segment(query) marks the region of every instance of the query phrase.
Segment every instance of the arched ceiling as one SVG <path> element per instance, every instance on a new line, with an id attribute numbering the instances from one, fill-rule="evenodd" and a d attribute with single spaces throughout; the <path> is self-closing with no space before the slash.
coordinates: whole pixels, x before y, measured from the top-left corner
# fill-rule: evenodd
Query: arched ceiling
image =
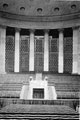
<path id="1" fill-rule="evenodd" d="M 80 17 L 80 1 L 75 0 L 77 1 L 69 0 L 71 1 L 63 0 L 0 0 L 0 17 L 13 19 L 28 20 L 34 21 L 38 20 L 43 21 L 51 21 L 51 20 L 53 21 L 67 19 L 71 19 L 75 18 Z"/>

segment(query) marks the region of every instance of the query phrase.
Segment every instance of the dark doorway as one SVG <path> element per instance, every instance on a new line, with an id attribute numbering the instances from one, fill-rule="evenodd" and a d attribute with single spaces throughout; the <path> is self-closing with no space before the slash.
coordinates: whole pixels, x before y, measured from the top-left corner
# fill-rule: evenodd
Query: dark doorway
<path id="1" fill-rule="evenodd" d="M 33 98 L 39 99 L 43 99 L 44 97 L 44 89 L 39 89 L 33 88 Z"/>

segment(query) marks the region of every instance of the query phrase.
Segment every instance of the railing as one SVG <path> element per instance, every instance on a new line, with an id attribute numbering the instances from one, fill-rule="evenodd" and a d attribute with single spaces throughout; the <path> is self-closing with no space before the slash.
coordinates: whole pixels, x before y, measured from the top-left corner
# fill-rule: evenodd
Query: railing
<path id="1" fill-rule="evenodd" d="M 34 105 L 63 105 L 70 106 L 70 107 L 75 109 L 76 106 L 79 105 L 79 100 L 78 99 L 72 100 L 67 100 L 69 99 L 65 100 L 22 100 L 18 98 L 11 99 L 7 98 L 7 104 L 21 104 Z"/>
<path id="2" fill-rule="evenodd" d="M 69 100 L 23 100 L 17 99 L 13 99 L 12 102 L 14 104 L 37 104 L 50 105 L 62 105 L 71 104 L 73 102 Z M 78 99 L 77 102 L 79 102 Z M 73 101 L 74 101 L 74 100 L 73 99 Z"/>

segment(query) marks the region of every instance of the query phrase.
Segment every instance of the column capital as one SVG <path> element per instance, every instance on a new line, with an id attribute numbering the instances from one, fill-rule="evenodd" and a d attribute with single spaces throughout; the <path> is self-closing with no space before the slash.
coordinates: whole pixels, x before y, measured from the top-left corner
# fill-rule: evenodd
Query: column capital
<path id="1" fill-rule="evenodd" d="M 0 25 L 0 28 L 6 29 L 7 27 L 4 25 Z"/>
<path id="2" fill-rule="evenodd" d="M 30 33 L 34 33 L 35 31 L 35 29 L 29 29 Z"/>
<path id="3" fill-rule="evenodd" d="M 78 29 L 80 33 L 80 25 L 78 28 Z"/>
<path id="4" fill-rule="evenodd" d="M 21 28 L 15 28 L 16 33 L 17 32 L 20 32 Z"/>
<path id="5" fill-rule="evenodd" d="M 64 30 L 64 28 L 59 28 L 58 30 L 59 32 L 63 32 Z"/>
<path id="6" fill-rule="evenodd" d="M 49 29 L 44 29 L 44 33 L 49 33 Z"/>
<path id="7" fill-rule="evenodd" d="M 80 26 L 73 26 L 72 28 L 73 30 L 78 29 L 80 28 Z"/>

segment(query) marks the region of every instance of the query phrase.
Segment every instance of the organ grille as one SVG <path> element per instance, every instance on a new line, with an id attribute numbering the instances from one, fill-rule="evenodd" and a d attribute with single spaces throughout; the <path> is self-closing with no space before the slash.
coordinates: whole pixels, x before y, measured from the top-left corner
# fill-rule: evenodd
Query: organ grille
<path id="1" fill-rule="evenodd" d="M 29 37 L 27 36 L 21 36 L 20 45 L 20 72 L 25 72 L 29 71 L 29 51 L 30 47 L 29 42 Z M 41 72 L 43 71 L 44 63 L 44 37 L 42 36 L 37 36 L 39 37 L 35 37 L 35 54 L 34 52 L 35 62 L 34 64 L 35 68 L 35 72 Z M 72 73 L 72 60 L 73 58 L 72 53 L 73 49 L 73 45 L 72 41 L 73 43 L 72 37 L 65 37 L 63 41 L 64 55 L 63 54 L 64 62 L 64 72 L 67 73 Z M 58 51 L 59 53 L 58 48 L 59 48 L 58 43 L 58 38 L 50 38 L 49 41 L 49 71 L 52 72 L 58 72 Z M 6 62 L 5 66 L 6 72 L 14 72 L 14 59 L 15 43 L 14 36 L 7 36 L 6 39 Z"/>
<path id="2" fill-rule="evenodd" d="M 67 73 L 71 73 L 72 71 L 72 49 L 73 51 L 72 42 L 72 37 L 67 37 L 65 38 L 64 39 L 64 43 L 63 41 L 64 45 L 64 72 Z"/>
<path id="3" fill-rule="evenodd" d="M 35 71 L 38 72 L 42 72 L 43 70 L 43 49 L 44 51 L 43 46 L 44 45 L 43 42 L 44 38 L 42 37 L 37 37 L 39 38 L 35 37 Z"/>
<path id="4" fill-rule="evenodd" d="M 58 72 L 58 39 L 56 38 L 50 38 L 49 43 L 49 71 L 54 72 Z"/>
<path id="5" fill-rule="evenodd" d="M 29 37 L 25 36 L 21 36 L 20 47 L 20 72 L 25 72 L 29 71 Z"/>
<path id="6" fill-rule="evenodd" d="M 6 60 L 5 66 L 6 72 L 14 72 L 14 55 L 15 43 L 14 36 L 7 36 L 6 39 L 6 56 L 5 54 L 6 58 L 5 60 Z"/>

